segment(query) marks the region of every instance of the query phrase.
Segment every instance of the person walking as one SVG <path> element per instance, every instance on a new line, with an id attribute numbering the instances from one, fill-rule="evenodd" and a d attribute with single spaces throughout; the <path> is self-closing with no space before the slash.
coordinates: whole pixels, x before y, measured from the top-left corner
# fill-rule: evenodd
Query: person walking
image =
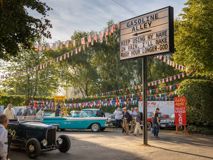
<path id="1" fill-rule="evenodd" d="M 41 108 L 40 109 L 36 114 L 36 119 L 42 119 L 44 115 L 44 108 L 43 107 Z"/>
<path id="2" fill-rule="evenodd" d="M 1 114 L 0 117 L 0 160 L 7 160 L 8 154 L 8 131 L 6 130 L 8 123 L 8 119 L 6 115 L 5 114 Z"/>
<path id="3" fill-rule="evenodd" d="M 11 120 L 16 118 L 14 108 L 13 110 L 12 105 L 10 102 L 7 107 L 4 111 L 3 114 L 5 114 L 8 119 Z"/>
<path id="4" fill-rule="evenodd" d="M 29 103 L 29 104 L 25 110 L 23 114 L 23 116 L 35 116 L 36 114 L 36 112 L 32 103 Z"/>
<path id="5" fill-rule="evenodd" d="M 136 122 L 134 131 L 134 135 L 137 136 L 139 132 L 139 135 L 142 135 L 141 122 L 142 116 L 141 118 L 141 113 L 139 113 L 137 106 L 135 109 L 136 114 L 137 113 L 135 122 Z"/>
<path id="6" fill-rule="evenodd" d="M 160 126 L 160 122 L 159 113 L 160 109 L 158 108 L 156 108 L 156 112 L 155 110 L 154 115 L 152 119 L 153 129 L 153 131 L 154 137 L 158 138 Z"/>
<path id="7" fill-rule="evenodd" d="M 113 114 L 115 115 L 115 127 L 117 128 L 121 127 L 122 120 L 123 116 L 123 114 L 120 108 L 121 107 L 117 107 L 117 108 L 114 112 Z"/>
<path id="8" fill-rule="evenodd" d="M 129 112 L 128 112 L 126 107 L 124 107 L 123 110 L 123 127 L 124 131 L 126 134 L 127 136 L 129 133 L 129 125 L 132 120 L 132 117 Z"/>
<path id="9" fill-rule="evenodd" d="M 133 108 L 132 107 L 130 114 L 131 112 L 132 119 L 130 123 L 130 133 L 133 133 L 135 128 L 136 123 L 137 111 L 136 112 L 137 107 Z"/>

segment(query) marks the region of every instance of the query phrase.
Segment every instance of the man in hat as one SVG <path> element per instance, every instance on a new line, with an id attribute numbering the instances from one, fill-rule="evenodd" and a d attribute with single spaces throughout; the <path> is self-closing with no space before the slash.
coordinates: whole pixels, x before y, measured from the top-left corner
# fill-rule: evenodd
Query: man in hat
<path id="1" fill-rule="evenodd" d="M 7 107 L 4 111 L 3 114 L 5 114 L 9 120 L 17 118 L 15 116 L 15 112 L 13 108 L 12 109 L 12 105 L 10 102 Z"/>
<path id="2" fill-rule="evenodd" d="M 129 125 L 132 120 L 132 117 L 129 112 L 128 112 L 126 107 L 124 107 L 123 110 L 123 127 L 124 131 L 126 134 L 127 136 L 129 133 Z"/>

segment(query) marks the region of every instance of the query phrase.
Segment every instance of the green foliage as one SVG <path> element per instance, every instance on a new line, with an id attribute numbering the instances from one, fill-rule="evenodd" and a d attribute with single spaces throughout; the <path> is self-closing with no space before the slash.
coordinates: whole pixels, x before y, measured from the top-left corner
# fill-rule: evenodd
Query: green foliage
<path id="1" fill-rule="evenodd" d="M 0 97 L 0 104 L 6 106 L 10 103 L 14 104 L 12 105 L 15 106 L 23 106 L 28 105 L 29 101 L 28 97 L 27 97 L 23 95 L 7 95 L 1 94 Z M 53 100 L 53 98 L 51 97 L 45 97 L 47 96 L 43 97 L 41 96 L 39 97 L 30 97 L 34 100 Z"/>
<path id="2" fill-rule="evenodd" d="M 20 96 L 16 95 L 12 96 L 4 95 L 0 95 L 0 104 L 6 106 L 10 103 L 11 103 L 15 106 L 21 106 L 25 104 L 25 96 Z"/>
<path id="3" fill-rule="evenodd" d="M 8 55 L 17 55 L 18 52 L 20 48 L 20 46 L 25 49 L 28 48 L 32 47 L 33 42 L 38 39 L 42 36 L 48 38 L 51 36 L 49 31 L 47 29 L 52 27 L 49 20 L 47 18 L 46 20 L 47 14 L 47 12 L 52 9 L 45 4 L 46 3 L 41 2 L 38 0 L 2 0 L 2 4 L 1 2 L 0 6 L 0 58 L 7 58 Z M 40 16 L 40 18 L 36 18 L 32 15 L 32 11 L 35 15 L 35 13 Z"/>
<path id="4" fill-rule="evenodd" d="M 213 125 L 213 100 L 212 102 L 213 96 L 213 81 L 207 80 L 192 79 L 188 79 L 181 82 L 180 87 L 177 91 L 177 94 L 186 96 L 187 100 L 187 110 L 188 120 L 189 124 L 202 125 Z"/>
<path id="5" fill-rule="evenodd" d="M 11 58 L 11 66 L 8 68 L 11 73 L 20 73 L 17 75 L 11 76 L 6 80 L 2 83 L 5 89 L 5 93 L 12 95 L 24 95 L 28 97 L 28 98 L 32 97 L 41 96 L 50 96 L 55 92 L 58 87 L 58 73 L 57 64 L 48 65 L 45 69 L 41 70 L 32 71 L 28 71 L 29 68 L 33 68 L 39 64 L 45 62 L 45 60 L 50 59 L 52 58 L 47 56 L 43 54 L 39 54 L 33 51 L 27 50 L 23 50 L 15 57 Z"/>
<path id="6" fill-rule="evenodd" d="M 176 52 L 174 55 L 175 61 L 188 67 L 189 71 L 196 74 L 203 75 L 213 78 L 213 44 L 212 46 L 213 38 L 213 5 L 212 0 L 187 0 L 186 6 L 183 10 L 183 14 L 180 15 L 180 20 L 177 20 L 175 24 L 175 42 Z"/>

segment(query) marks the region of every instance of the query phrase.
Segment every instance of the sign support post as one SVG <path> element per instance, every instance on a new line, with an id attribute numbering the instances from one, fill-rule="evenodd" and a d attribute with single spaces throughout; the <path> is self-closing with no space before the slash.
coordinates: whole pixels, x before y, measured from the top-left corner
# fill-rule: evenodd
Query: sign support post
<path id="1" fill-rule="evenodd" d="M 147 56 L 144 56 L 142 59 L 142 78 L 143 94 L 143 99 L 142 97 L 143 105 L 143 143 L 144 145 L 148 145 L 148 139 L 147 124 L 147 95 L 146 90 L 147 92 Z"/>
<path id="2" fill-rule="evenodd" d="M 138 16 L 120 22 L 120 60 L 136 59 L 137 58 L 142 57 L 142 71 L 143 99 L 142 97 L 143 103 L 143 140 L 144 145 L 148 145 L 147 121 L 147 63 L 147 58 L 148 56 L 173 53 L 174 51 L 174 35 L 173 12 L 173 8 L 169 6 L 164 8 L 157 10 Z"/>

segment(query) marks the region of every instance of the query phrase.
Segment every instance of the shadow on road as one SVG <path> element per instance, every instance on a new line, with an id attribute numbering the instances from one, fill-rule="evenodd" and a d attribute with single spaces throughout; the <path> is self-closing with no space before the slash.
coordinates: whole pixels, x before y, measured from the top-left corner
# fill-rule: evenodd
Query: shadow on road
<path id="1" fill-rule="evenodd" d="M 213 157 L 210 157 L 203 155 L 198 154 L 190 153 L 187 152 L 174 150 L 161 147 L 150 145 L 150 147 L 151 147 L 163 150 L 167 151 L 172 152 L 178 153 L 185 154 L 198 157 L 201 158 L 213 159 Z"/>

